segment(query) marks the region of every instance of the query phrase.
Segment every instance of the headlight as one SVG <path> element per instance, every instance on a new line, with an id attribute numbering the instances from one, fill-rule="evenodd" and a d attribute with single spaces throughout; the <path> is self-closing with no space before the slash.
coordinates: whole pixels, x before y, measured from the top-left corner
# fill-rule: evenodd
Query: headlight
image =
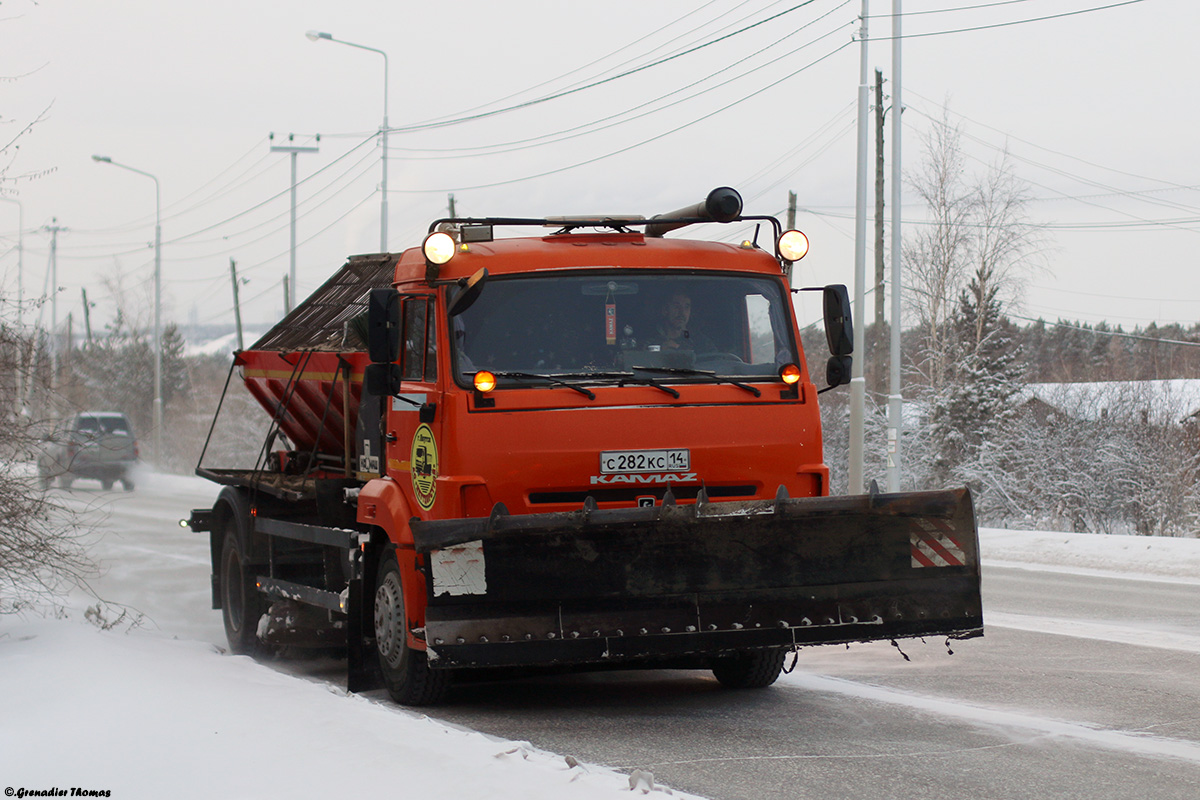
<path id="1" fill-rule="evenodd" d="M 794 385 L 801 379 L 801 371 L 798 365 L 790 363 L 783 366 L 780 371 L 780 377 L 787 385 Z"/>
<path id="2" fill-rule="evenodd" d="M 778 242 L 778 253 L 782 259 L 792 262 L 798 261 L 806 255 L 809 249 L 809 243 L 806 235 L 797 230 L 788 230 L 781 235 Z"/>
<path id="3" fill-rule="evenodd" d="M 454 256 L 456 249 L 456 244 L 453 238 L 447 233 L 438 231 L 427 236 L 423 245 L 423 251 L 426 258 L 430 263 L 440 266 L 448 262 Z"/>

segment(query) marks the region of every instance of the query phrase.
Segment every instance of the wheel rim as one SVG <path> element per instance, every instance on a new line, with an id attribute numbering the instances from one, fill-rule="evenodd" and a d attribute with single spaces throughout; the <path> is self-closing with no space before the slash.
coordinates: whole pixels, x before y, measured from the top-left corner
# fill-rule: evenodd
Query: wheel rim
<path id="1" fill-rule="evenodd" d="M 377 588 L 374 609 L 374 619 L 377 647 L 381 656 L 389 666 L 396 668 L 400 666 L 406 645 L 403 626 L 404 610 L 402 592 L 399 578 L 397 572 L 389 571 Z"/>

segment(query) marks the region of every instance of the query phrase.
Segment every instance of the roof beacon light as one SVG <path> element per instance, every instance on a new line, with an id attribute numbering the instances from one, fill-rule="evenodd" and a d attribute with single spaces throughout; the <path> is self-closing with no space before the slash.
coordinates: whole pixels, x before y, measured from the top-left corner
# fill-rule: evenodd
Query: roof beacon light
<path id="1" fill-rule="evenodd" d="M 789 385 L 793 385 L 800 381 L 801 375 L 801 371 L 798 365 L 790 363 L 783 366 L 780 371 L 780 375 L 783 382 Z"/>
<path id="2" fill-rule="evenodd" d="M 439 231 L 432 233 L 426 237 L 423 246 L 423 251 L 428 262 L 440 266 L 451 260 L 456 251 L 456 243 L 449 233 Z"/>
<path id="3" fill-rule="evenodd" d="M 784 260 L 791 262 L 799 261 L 806 255 L 809 249 L 809 242 L 805 234 L 797 230 L 788 230 L 781 235 L 778 244 L 778 254 Z"/>

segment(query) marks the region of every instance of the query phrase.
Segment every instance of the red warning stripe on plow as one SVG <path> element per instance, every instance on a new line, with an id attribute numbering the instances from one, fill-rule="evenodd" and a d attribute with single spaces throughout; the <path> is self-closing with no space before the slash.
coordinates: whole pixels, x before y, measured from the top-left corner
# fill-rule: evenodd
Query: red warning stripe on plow
<path id="1" fill-rule="evenodd" d="M 911 551 L 911 567 L 919 567 L 965 566 L 966 557 L 962 547 L 956 539 L 929 520 L 920 520 L 919 524 L 924 530 L 910 533 Z"/>

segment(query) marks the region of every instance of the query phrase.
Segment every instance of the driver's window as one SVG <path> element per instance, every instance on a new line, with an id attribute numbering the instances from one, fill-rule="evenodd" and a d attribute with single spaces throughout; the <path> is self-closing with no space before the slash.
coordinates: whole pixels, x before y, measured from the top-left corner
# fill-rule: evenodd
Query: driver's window
<path id="1" fill-rule="evenodd" d="M 403 379 L 411 381 L 436 381 L 436 339 L 433 328 L 432 298 L 428 296 L 410 296 L 403 299 L 403 317 L 404 345 L 401 368 Z"/>

